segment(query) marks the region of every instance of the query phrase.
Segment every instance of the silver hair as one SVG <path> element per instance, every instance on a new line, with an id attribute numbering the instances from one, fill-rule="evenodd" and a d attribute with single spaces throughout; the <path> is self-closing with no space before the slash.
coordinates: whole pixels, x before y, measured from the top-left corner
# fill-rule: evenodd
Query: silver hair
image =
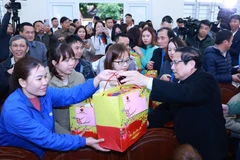
<path id="1" fill-rule="evenodd" d="M 24 39 L 26 43 L 27 46 L 29 46 L 29 44 L 28 40 L 24 37 L 20 35 L 16 35 L 12 37 L 11 38 L 9 42 L 9 46 L 11 46 L 13 41 L 20 40 L 20 39 Z"/>

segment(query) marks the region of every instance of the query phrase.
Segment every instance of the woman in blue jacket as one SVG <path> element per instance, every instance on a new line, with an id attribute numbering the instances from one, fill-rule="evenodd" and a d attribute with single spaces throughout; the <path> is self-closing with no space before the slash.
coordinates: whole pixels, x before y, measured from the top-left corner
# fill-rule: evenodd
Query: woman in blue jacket
<path id="1" fill-rule="evenodd" d="M 56 134 L 54 130 L 54 126 L 53 107 L 58 106 L 67 106 L 71 104 L 75 104 L 86 99 L 92 95 L 98 88 L 99 83 L 104 80 L 107 80 L 115 71 L 106 70 L 97 75 L 94 79 L 90 79 L 83 84 L 78 85 L 71 88 L 61 89 L 57 88 L 47 87 L 48 83 L 47 74 L 43 65 L 37 60 L 28 56 L 23 58 L 17 62 L 11 78 L 12 78 L 11 84 L 13 92 L 6 100 L 3 106 L 0 119 L 0 146 L 14 146 L 23 148 L 31 151 L 38 155 L 41 159 L 46 149 L 61 151 L 75 150 L 86 145 L 102 151 L 109 151 L 102 148 L 97 144 L 104 141 L 104 139 L 97 140 L 92 138 L 84 138 L 79 135 L 61 134 Z"/>

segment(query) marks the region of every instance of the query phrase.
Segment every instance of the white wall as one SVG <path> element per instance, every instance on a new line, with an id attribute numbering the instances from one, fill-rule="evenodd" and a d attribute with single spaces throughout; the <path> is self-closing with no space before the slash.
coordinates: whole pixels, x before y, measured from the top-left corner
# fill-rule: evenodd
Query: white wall
<path id="1" fill-rule="evenodd" d="M 161 21 L 164 16 L 169 15 L 173 18 L 174 24 L 173 22 L 173 26 L 176 26 L 176 19 L 182 17 L 183 17 L 184 1 L 185 0 L 152 0 L 152 20 L 155 29 L 159 29 Z"/>
<path id="2" fill-rule="evenodd" d="M 21 1 L 17 0 L 16 2 L 20 2 L 21 4 L 22 9 L 20 11 L 19 9 L 19 13 L 20 21 L 23 22 L 30 22 L 32 23 L 37 20 L 43 20 L 48 18 L 48 0 L 31 0 Z M 8 0 L 3 0 L 3 2 L 4 4 L 10 1 Z"/>
<path id="3" fill-rule="evenodd" d="M 184 0 L 101 0 L 101 2 L 108 2 L 114 3 L 114 1 L 117 3 L 125 3 L 125 9 L 124 13 L 128 13 L 128 11 L 132 9 L 129 8 L 135 4 L 138 6 L 144 5 L 148 6 L 147 7 L 146 11 L 148 12 L 145 16 L 146 19 L 142 19 L 144 20 L 151 19 L 153 23 L 154 27 L 154 28 L 159 29 L 162 17 L 166 15 L 170 15 L 173 19 L 174 21 L 174 25 L 176 25 L 175 23 L 176 19 L 183 16 L 183 10 Z M 78 5 L 80 1 L 85 2 L 100 2 L 99 0 L 30 0 L 22 1 L 18 0 L 22 3 L 22 8 L 23 9 L 19 10 L 19 15 L 21 22 L 23 22 L 27 21 L 32 23 L 36 20 L 51 19 L 52 17 L 51 7 L 50 4 L 57 3 L 61 4 L 64 3 L 70 3 L 74 5 L 75 9 L 73 12 L 73 13 L 77 18 L 79 15 L 78 11 L 75 11 L 76 10 L 78 9 Z M 140 15 L 135 15 L 135 13 L 132 13 L 134 19 L 141 19 Z M 3 0 L 4 4 L 8 2 L 10 0 Z"/>

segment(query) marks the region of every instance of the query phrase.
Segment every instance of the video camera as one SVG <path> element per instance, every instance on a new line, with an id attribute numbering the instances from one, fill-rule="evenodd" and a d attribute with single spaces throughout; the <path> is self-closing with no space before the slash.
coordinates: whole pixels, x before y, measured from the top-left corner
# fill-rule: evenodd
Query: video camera
<path id="1" fill-rule="evenodd" d="M 8 9 L 17 10 L 21 9 L 21 3 L 19 2 L 15 2 L 15 0 L 10 0 L 9 6 L 8 4 L 5 4 L 5 8 Z"/>
<path id="2" fill-rule="evenodd" d="M 189 16 L 190 17 L 187 17 L 183 18 L 184 27 L 179 27 L 178 33 L 180 33 L 178 34 L 184 36 L 184 40 L 185 38 L 185 36 L 192 36 L 196 35 L 200 24 L 200 21 L 196 19 L 194 19 Z"/>
<path id="3" fill-rule="evenodd" d="M 236 8 L 231 9 L 227 8 L 222 8 L 219 6 L 218 5 L 219 10 L 217 18 L 218 21 L 213 23 L 212 24 L 212 28 L 211 30 L 216 33 L 221 29 L 226 29 L 230 30 L 229 21 L 229 20 L 232 14 L 233 15 L 235 12 L 236 14 Z"/>
<path id="4" fill-rule="evenodd" d="M 18 27 L 20 24 L 20 19 L 18 15 L 18 10 L 21 9 L 21 3 L 19 2 L 15 2 L 15 0 L 10 0 L 9 6 L 8 4 L 5 4 L 5 8 L 8 9 L 12 9 L 13 15 L 12 19 L 12 23 L 14 31 L 18 30 L 16 28 L 17 25 Z"/>

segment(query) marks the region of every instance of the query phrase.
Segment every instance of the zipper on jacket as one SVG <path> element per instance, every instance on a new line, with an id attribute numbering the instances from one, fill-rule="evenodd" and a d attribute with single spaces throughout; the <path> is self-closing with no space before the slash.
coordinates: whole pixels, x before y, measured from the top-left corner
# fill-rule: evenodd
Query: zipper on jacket
<path id="1" fill-rule="evenodd" d="M 39 111 L 42 118 L 44 119 L 44 117 L 41 111 Z"/>

